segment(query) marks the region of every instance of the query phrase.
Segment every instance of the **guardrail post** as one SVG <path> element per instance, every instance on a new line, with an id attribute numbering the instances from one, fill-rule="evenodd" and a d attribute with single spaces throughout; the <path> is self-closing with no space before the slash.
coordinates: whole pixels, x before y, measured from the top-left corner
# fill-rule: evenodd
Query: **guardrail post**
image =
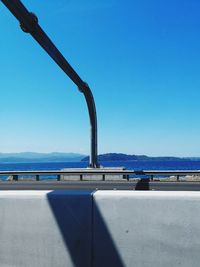
<path id="1" fill-rule="evenodd" d="M 129 175 L 123 175 L 123 179 L 127 179 L 125 180 L 129 181 Z"/>
<path id="2" fill-rule="evenodd" d="M 18 175 L 13 175 L 13 181 L 18 181 Z"/>
<path id="3" fill-rule="evenodd" d="M 177 175 L 177 181 L 180 181 L 180 177 L 181 176 Z"/>
<path id="4" fill-rule="evenodd" d="M 150 179 L 152 180 L 150 181 L 153 181 L 153 177 L 155 176 L 151 175 Z"/>
<path id="5" fill-rule="evenodd" d="M 83 181 L 83 176 L 84 175 L 80 174 L 80 181 Z"/>
<path id="6" fill-rule="evenodd" d="M 36 175 L 36 181 L 39 181 L 39 175 Z"/>
<path id="7" fill-rule="evenodd" d="M 57 181 L 60 181 L 61 180 L 61 176 L 59 175 L 57 175 Z"/>

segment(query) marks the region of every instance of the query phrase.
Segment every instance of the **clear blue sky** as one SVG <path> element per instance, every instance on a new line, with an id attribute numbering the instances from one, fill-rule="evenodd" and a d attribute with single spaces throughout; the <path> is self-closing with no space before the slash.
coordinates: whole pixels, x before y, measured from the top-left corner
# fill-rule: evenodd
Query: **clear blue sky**
<path id="1" fill-rule="evenodd" d="M 82 0 L 36 1 L 24 0 L 24 4 L 39 17 L 40 24 L 82 78 L 89 83 L 95 97 L 98 118 L 99 148 L 99 153 L 118 152 L 133 154 L 189 156 L 200 156 L 200 0 L 125 0 Z M 89 123 L 85 100 L 71 81 L 57 66 L 30 36 L 21 31 L 16 20 L 0 2 L 0 67 L 1 73 L 0 86 L 1 90 L 0 105 L 0 152 L 36 151 L 41 152 L 61 151 L 68 152 L 89 153 Z"/>

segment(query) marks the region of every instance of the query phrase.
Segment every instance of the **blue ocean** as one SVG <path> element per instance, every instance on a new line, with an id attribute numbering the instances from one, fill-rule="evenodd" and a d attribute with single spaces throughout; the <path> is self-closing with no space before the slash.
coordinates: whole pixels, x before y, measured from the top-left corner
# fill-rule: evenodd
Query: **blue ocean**
<path id="1" fill-rule="evenodd" d="M 100 165 L 104 167 L 123 167 L 127 169 L 136 170 L 200 170 L 200 160 L 181 160 L 183 161 L 171 160 L 166 161 L 158 160 L 135 160 L 133 161 L 108 161 L 100 162 Z M 88 166 L 88 162 L 51 162 L 53 163 L 47 162 L 49 163 L 8 163 L 0 164 L 0 170 L 4 171 L 19 170 L 60 170 L 64 168 L 84 168 Z M 43 177 L 43 179 L 53 179 L 56 177 Z M 0 179 L 6 179 L 6 177 L 1 177 Z"/>
<path id="2" fill-rule="evenodd" d="M 104 167 L 125 167 L 126 169 L 139 170 L 200 170 L 200 160 L 185 160 L 181 161 L 173 160 L 166 161 L 158 160 L 135 160 L 133 161 L 106 161 L 100 162 L 100 165 Z M 15 170 L 60 170 L 64 168 L 83 168 L 88 167 L 88 162 L 48 162 L 46 163 L 1 163 L 0 166 L 0 170 L 4 171 Z"/>

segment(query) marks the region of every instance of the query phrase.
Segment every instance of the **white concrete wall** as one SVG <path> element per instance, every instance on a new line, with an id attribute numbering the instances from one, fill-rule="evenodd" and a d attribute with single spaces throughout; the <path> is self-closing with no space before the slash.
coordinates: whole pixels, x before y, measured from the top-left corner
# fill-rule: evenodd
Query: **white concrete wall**
<path id="1" fill-rule="evenodd" d="M 82 180 L 89 181 L 102 181 L 103 179 L 103 175 L 101 174 L 90 174 L 86 175 L 82 175 Z M 61 180 L 80 181 L 80 175 L 72 174 L 73 175 L 66 174 L 65 175 L 61 175 Z M 116 181 L 125 179 L 123 177 L 123 175 L 117 174 L 115 175 L 105 175 L 105 180 L 114 180 Z M 124 167 L 102 167 L 98 170 L 106 170 L 115 171 L 120 170 L 120 171 L 124 170 Z M 61 170 L 66 171 L 64 170 L 68 171 L 89 171 L 87 170 L 91 168 L 65 168 Z"/>
<path id="2" fill-rule="evenodd" d="M 83 267 L 90 266 L 91 256 L 91 214 L 92 202 L 90 193 L 58 191 L 53 192 L 43 191 L 0 191 L 0 267 L 46 267 L 79 266 Z"/>
<path id="3" fill-rule="evenodd" d="M 94 256 L 94 267 L 104 266 L 149 267 L 174 267 L 178 266 L 185 267 L 200 267 L 200 192 L 177 192 L 129 191 L 100 191 L 94 194 Z"/>
<path id="4" fill-rule="evenodd" d="M 99 191 L 95 193 L 83 191 L 0 191 L 0 267 L 73 267 L 153 267 L 200 267 L 200 192 L 116 191 Z"/>

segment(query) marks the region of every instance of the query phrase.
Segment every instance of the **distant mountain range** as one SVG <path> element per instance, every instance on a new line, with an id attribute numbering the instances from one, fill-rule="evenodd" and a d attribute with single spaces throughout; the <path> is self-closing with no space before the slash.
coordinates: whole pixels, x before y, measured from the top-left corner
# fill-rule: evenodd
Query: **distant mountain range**
<path id="1" fill-rule="evenodd" d="M 56 152 L 48 153 L 26 152 L 23 152 L 19 153 L 0 153 L 0 163 L 26 163 L 59 162 L 72 162 L 89 161 L 89 156 L 83 155 L 84 154 Z M 198 157 L 189 157 L 185 158 L 175 157 L 151 157 L 144 155 L 129 155 L 121 153 L 108 153 L 106 154 L 102 154 L 98 156 L 98 161 L 121 161 L 142 160 L 161 160 L 165 161 L 174 160 L 180 161 L 187 160 L 200 160 L 200 158 Z"/>
<path id="2" fill-rule="evenodd" d="M 174 160 L 180 161 L 187 160 L 195 160 L 200 159 L 200 158 L 191 157 L 185 158 L 167 156 L 159 157 L 151 157 L 144 155 L 129 155 L 121 153 L 106 153 L 108 154 L 104 154 L 98 155 L 98 160 L 101 161 L 122 161 L 139 160 L 161 160 L 165 161 Z M 88 161 L 89 159 L 88 155 L 87 157 L 83 158 L 82 161 Z"/>
<path id="3" fill-rule="evenodd" d="M 67 153 L 57 152 L 47 153 L 27 152 L 23 152 L 19 153 L 0 153 L 0 163 L 26 163 L 33 162 L 31 163 L 42 162 L 77 162 L 82 160 L 85 156 L 85 155 L 74 153 Z"/>

